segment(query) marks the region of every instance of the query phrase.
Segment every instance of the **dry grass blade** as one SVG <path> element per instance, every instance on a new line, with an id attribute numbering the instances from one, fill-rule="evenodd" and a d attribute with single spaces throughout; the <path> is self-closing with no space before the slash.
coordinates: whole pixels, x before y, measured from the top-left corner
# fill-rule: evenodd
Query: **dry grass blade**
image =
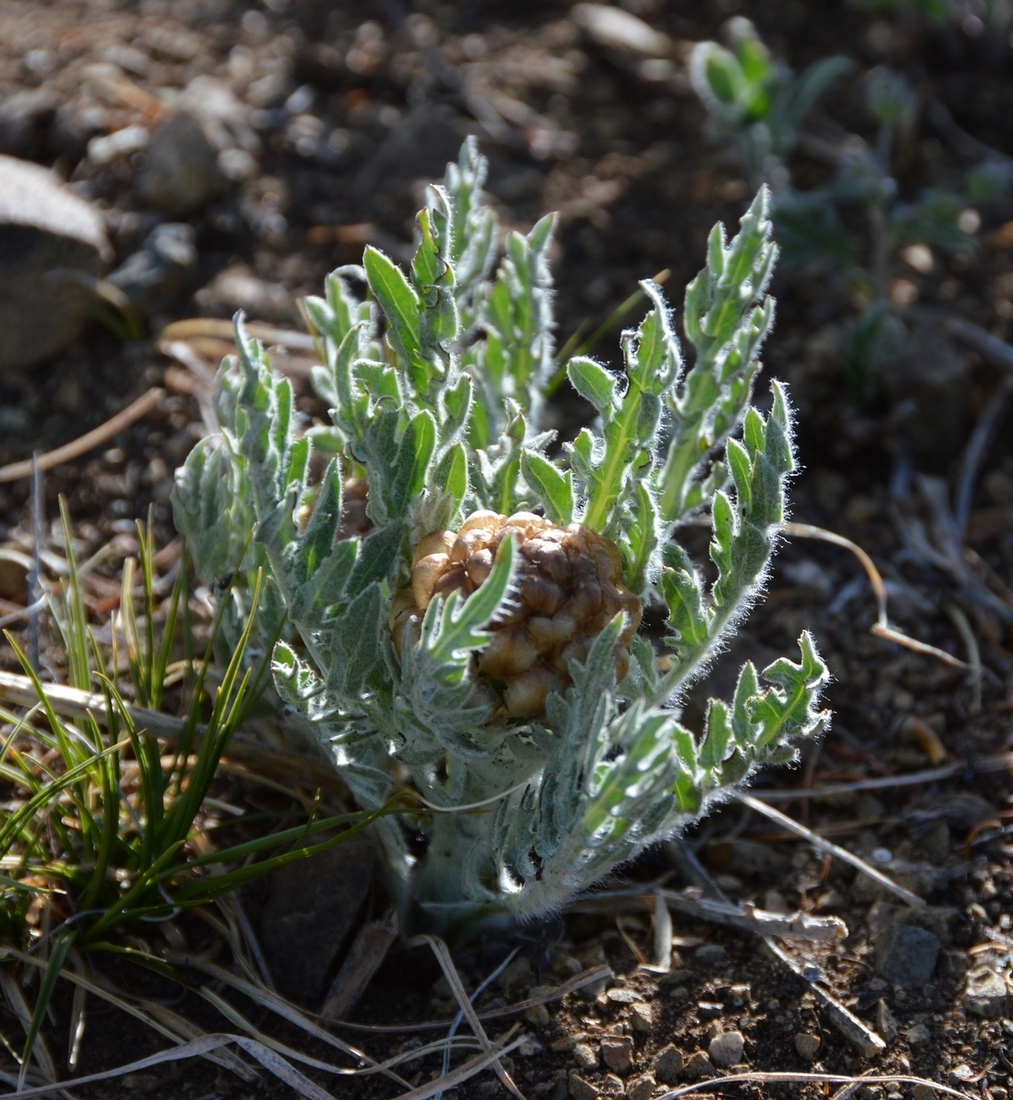
<path id="1" fill-rule="evenodd" d="M 427 943 L 433 951 L 463 1013 L 475 1035 L 488 1052 L 493 1046 L 487 1035 L 464 987 L 446 944 L 437 937 L 424 935 L 415 938 L 408 943 Z M 510 1076 L 498 1059 L 493 1059 L 491 1063 L 504 1086 L 518 1100 L 525 1100 Z"/>
<path id="2" fill-rule="evenodd" d="M 810 1073 L 770 1072 L 759 1072 L 736 1074 L 702 1081 L 672 1089 L 658 1096 L 655 1100 L 675 1100 L 679 1097 L 735 1083 L 812 1083 L 816 1084 L 873 1085 L 904 1084 L 914 1086 L 924 1086 L 935 1091 L 964 1100 L 974 1100 L 968 1094 L 930 1080 L 913 1076 L 895 1075 L 851 1077 L 842 1075 Z"/>
<path id="3" fill-rule="evenodd" d="M 599 965 L 574 976 L 558 986 L 536 996 L 525 999 L 500 1008 L 490 1008 L 476 1013 L 479 1020 L 486 1021 L 520 1014 L 534 1007 L 560 1000 L 573 992 L 613 976 L 611 968 L 606 965 Z M 412 1032 L 443 1029 L 447 1026 L 446 1022 L 431 1021 L 419 1023 L 405 1023 L 389 1025 L 374 1025 L 343 1021 L 334 1021 L 343 1028 L 363 1032 L 383 1034 L 400 1034 Z"/>
<path id="4" fill-rule="evenodd" d="M 8 969 L 0 969 L 0 987 L 3 991 L 7 1006 L 17 1018 L 27 1035 L 31 1029 L 33 1012 L 26 1001 L 13 974 Z M 51 1081 L 57 1081 L 57 1072 L 55 1062 L 42 1034 L 36 1038 L 33 1053 L 33 1057 L 43 1075 Z M 40 960 L 39 965 L 45 966 Z"/>
<path id="5" fill-rule="evenodd" d="M 284 1060 L 278 1054 L 246 1036 L 217 1032 L 110 1070 L 74 1078 L 60 1083 L 58 1087 L 62 1089 L 125 1077 L 162 1064 L 210 1054 L 229 1044 L 235 1044 L 281 1081 L 287 1084 L 308 1100 L 338 1100 L 332 1094 L 318 1085 Z M 55 1090 L 53 1085 L 44 1085 L 9 1093 L 0 1094 L 0 1100 L 30 1100 L 51 1096 Z"/>
<path id="6" fill-rule="evenodd" d="M 188 1021 L 167 1007 L 141 999 L 129 1000 L 98 977 L 90 978 L 68 967 L 61 975 L 65 980 L 137 1019 L 174 1044 L 181 1045 L 204 1038 L 206 1034 L 199 1031 Z M 231 1051 L 223 1050 L 205 1055 L 212 1061 L 249 1082 L 257 1077 L 242 1060 Z M 9 949 L 0 951 L 0 960 L 6 957 L 16 959 L 22 963 L 44 969 L 46 963 L 28 954 Z M 6 971 L 0 969 L 0 981 L 8 976 Z M 51 1078 L 56 1079 L 55 1064 Z"/>
<path id="7" fill-rule="evenodd" d="M 344 789 L 333 770 L 303 755 L 268 748 L 238 731 L 230 741 L 225 755 L 263 773 L 266 777 L 283 775 L 330 789 Z M 104 695 L 57 684 L 44 684 L 47 701 L 58 715 L 74 719 L 93 719 L 105 724 L 111 720 L 107 701 Z M 187 725 L 185 720 L 142 707 L 128 705 L 124 708 L 140 734 L 177 744 L 184 735 Z M 0 699 L 19 706 L 34 706 L 38 704 L 38 695 L 31 679 L 25 676 L 0 670 Z M 199 748 L 205 731 L 198 726 L 194 734 L 193 747 Z"/>
<path id="8" fill-rule="evenodd" d="M 394 1100 L 425 1100 L 437 1094 L 458 1086 L 476 1075 L 486 1068 L 497 1063 L 499 1058 L 520 1046 L 524 1041 L 524 1035 L 510 1041 L 520 1025 L 515 1025 L 488 1049 L 435 1080 L 398 1096 Z"/>
<path id="9" fill-rule="evenodd" d="M 239 977 L 228 970 L 213 963 L 181 954 L 170 954 L 170 959 L 197 968 L 214 980 L 226 985 L 289 1022 L 299 1027 L 312 1037 L 332 1046 L 369 1069 L 376 1071 L 382 1068 L 364 1052 L 335 1036 L 320 1026 L 299 1009 L 279 995 L 263 986 Z"/>
<path id="10" fill-rule="evenodd" d="M 973 667 L 943 650 L 913 638 L 889 624 L 887 609 L 887 591 L 882 577 L 868 553 L 860 546 L 845 537 L 810 524 L 785 522 L 780 529 L 787 535 L 824 541 L 847 549 L 859 560 L 868 577 L 877 601 L 877 620 L 871 629 L 873 634 L 929 656 L 934 657 L 955 668 L 973 671 Z"/>
<path id="11" fill-rule="evenodd" d="M 767 805 L 763 801 L 741 791 L 736 791 L 733 796 L 746 806 L 776 822 L 785 828 L 807 840 L 817 848 L 845 861 L 889 891 L 913 908 L 921 908 L 926 904 L 923 899 L 899 885 L 853 853 L 827 840 L 790 817 Z"/>
<path id="12" fill-rule="evenodd" d="M 120 431 L 141 418 L 157 406 L 165 391 L 153 386 L 131 404 L 101 425 L 67 444 L 34 458 L 17 462 L 0 467 L 0 483 L 22 480 L 32 475 L 35 468 L 45 471 L 78 457 L 106 442 Z"/>

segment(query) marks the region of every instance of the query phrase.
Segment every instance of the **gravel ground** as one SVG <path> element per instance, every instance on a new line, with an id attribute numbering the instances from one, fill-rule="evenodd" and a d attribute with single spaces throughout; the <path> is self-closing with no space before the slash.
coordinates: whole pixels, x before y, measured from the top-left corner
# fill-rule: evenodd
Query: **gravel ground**
<path id="1" fill-rule="evenodd" d="M 490 193 L 505 226 L 526 228 L 546 210 L 561 211 L 555 262 L 560 338 L 607 315 L 646 277 L 667 268 L 677 289 L 700 268 L 709 226 L 738 219 L 752 191 L 733 158 L 705 137 L 703 109 L 689 86 L 687 55 L 734 14 L 752 18 L 771 49 L 796 69 L 836 52 L 856 62 L 817 114 L 791 168 L 809 186 L 827 177 L 819 146 L 875 136 L 861 105 L 862 80 L 874 65 L 904 73 L 918 93 L 917 117 L 892 166 L 904 202 L 928 187 L 956 187 L 987 146 L 1000 164 L 1013 154 L 1013 62 L 1008 33 L 984 26 L 985 4 L 963 0 L 960 19 L 935 28 L 901 2 L 886 16 L 843 3 L 629 0 L 621 6 L 662 38 L 631 40 L 565 0 L 333 4 L 324 0 L 6 0 L 0 7 L 0 151 L 51 166 L 102 211 L 141 338 L 129 339 L 98 324 L 56 361 L 0 380 L 0 467 L 62 446 L 158 385 L 165 395 L 143 418 L 96 449 L 46 473 L 43 512 L 56 540 L 58 494 L 66 495 L 83 554 L 109 545 L 106 577 L 133 548 L 134 519 L 153 507 L 161 545 L 171 543 L 170 475 L 205 429 L 201 397 L 224 344 L 206 334 L 183 352 L 158 339 L 169 322 L 234 314 L 287 329 L 299 328 L 298 297 L 317 292 L 328 269 L 357 260 L 367 242 L 405 259 L 422 181 L 438 176 L 470 132 L 491 160 Z M 704 822 L 682 846 L 663 847 L 547 928 L 529 930 L 519 954 L 477 1003 L 500 1008 L 546 992 L 587 968 L 608 964 L 613 978 L 518 1013 L 525 1042 L 503 1060 L 524 1096 L 649 1099 L 676 1087 L 742 1072 L 752 1079 L 707 1087 L 720 1096 L 826 1096 L 842 1087 L 762 1079 L 776 1072 L 928 1078 L 968 1096 L 1004 1100 L 1013 1092 L 1013 873 L 1010 712 L 1013 707 L 1013 447 L 1003 400 L 1013 353 L 982 338 L 1008 339 L 1013 321 L 1013 200 L 1003 195 L 972 209 L 973 246 L 951 256 L 925 248 L 889 257 L 887 292 L 907 327 L 891 356 L 856 379 L 847 348 L 858 292 L 811 270 L 777 279 L 779 320 L 765 356 L 771 373 L 787 380 L 796 406 L 802 475 L 795 481 L 793 520 L 829 528 L 866 548 L 888 583 L 891 619 L 907 634 L 979 666 L 977 676 L 871 633 L 876 603 L 858 561 L 841 547 L 793 536 L 778 555 L 765 600 L 707 686 L 718 695 L 733 664 L 790 651 L 802 627 L 812 629 L 833 672 L 834 727 L 796 772 L 764 776 L 757 793 L 916 895 L 909 905 L 864 874 L 738 802 Z M 450 1018 L 455 1006 L 430 957 L 416 949 L 391 956 L 353 1019 L 399 1030 L 346 1036 L 379 1058 L 412 1048 L 411 1022 Z M 717 886 L 733 904 L 843 920 L 848 936 L 825 943 L 776 940 L 773 954 L 758 932 L 675 911 L 669 952 L 651 894 L 660 882 L 670 891 Z M 79 1094 L 250 1098 L 292 1094 L 267 1074 L 253 1085 L 195 1059 Z M 114 1011 L 92 1013 L 79 1070 L 115 1065 L 159 1047 L 158 1036 Z M 27 480 L 0 480 L 0 540 L 11 547 L 30 543 Z M 459 958 L 465 986 L 473 990 L 505 957 L 502 941 Z M 395 1097 L 394 1083 L 314 1075 L 338 1097 Z M 174 110 L 200 125 L 208 156 L 192 164 L 179 151 L 194 142 L 168 125 Z M 461 1100 L 498 1095 L 503 1087 L 489 1070 L 443 1094 Z M 865 1082 L 860 1097 L 931 1096 L 925 1084 Z M 440 1064 L 430 1056 L 401 1070 L 413 1086 L 431 1080 Z M 0 578 L 1 611 L 24 603 L 19 579 Z M 205 1027 L 221 1028 L 195 996 L 175 1006 Z M 167 261 L 152 238 L 167 225 L 183 244 Z M 0 1034 L 19 1047 L 13 1016 L 0 1005 Z M 557 401 L 561 431 L 573 429 L 576 402 Z M 298 382 L 307 366 L 295 348 L 286 361 Z M 594 352 L 607 362 L 618 344 L 611 332 Z M 62 1018 L 52 1028 L 56 1050 L 66 1039 Z M 321 1057 L 324 1049 L 276 1031 Z M 486 1023 L 495 1038 L 510 1016 Z M 837 792 L 792 796 L 817 785 Z"/>

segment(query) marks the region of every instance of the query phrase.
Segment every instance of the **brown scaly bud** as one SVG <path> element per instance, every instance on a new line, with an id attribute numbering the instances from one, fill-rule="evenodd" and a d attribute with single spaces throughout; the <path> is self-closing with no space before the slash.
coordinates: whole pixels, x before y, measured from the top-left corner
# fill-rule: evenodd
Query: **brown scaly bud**
<path id="1" fill-rule="evenodd" d="M 616 677 L 621 680 L 629 669 L 631 640 L 642 618 L 642 603 L 623 585 L 619 549 L 607 538 L 575 523 L 562 528 L 532 513 L 520 512 L 508 517 L 483 509 L 466 518 L 457 532 L 438 531 L 424 537 L 414 551 L 410 585 L 395 595 L 389 615 L 393 638 L 399 652 L 409 620 L 424 613 L 431 600 L 457 590 L 468 597 L 490 574 L 500 544 L 508 533 L 513 535 L 518 565 L 510 603 L 490 625 L 491 639 L 476 655 L 479 675 L 502 684 L 504 710 L 513 718 L 543 715 L 546 697 L 552 690 L 563 691 L 570 684 L 569 659 L 585 660 L 595 639 L 619 611 L 626 612 L 626 623 L 615 650 Z"/>

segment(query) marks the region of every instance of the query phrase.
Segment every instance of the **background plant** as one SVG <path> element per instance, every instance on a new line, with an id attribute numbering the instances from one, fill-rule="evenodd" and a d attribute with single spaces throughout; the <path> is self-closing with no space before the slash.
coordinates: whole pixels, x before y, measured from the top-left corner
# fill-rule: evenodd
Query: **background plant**
<path id="1" fill-rule="evenodd" d="M 769 182 L 774 192 L 772 214 L 786 272 L 824 279 L 829 292 L 851 303 L 856 313 L 849 329 L 846 367 L 854 398 L 868 397 L 904 335 L 905 324 L 890 295 L 901 252 L 909 245 L 922 245 L 947 255 L 976 247 L 961 213 L 974 203 L 991 202 L 1009 187 L 1008 165 L 999 157 L 987 158 L 968 169 L 962 189 L 932 187 L 906 199 L 896 176 L 897 166 L 907 163 L 921 115 L 921 97 L 902 74 L 880 65 L 862 76 L 861 89 L 872 132 L 868 139 L 830 127 L 802 139 L 799 127 L 820 96 L 852 67 L 846 58 L 825 58 L 795 79 L 785 65 L 775 62 L 750 21 L 736 17 L 728 23 L 729 48 L 707 41 L 696 45 L 691 60 L 692 84 L 708 111 L 712 137 L 728 144 L 752 180 Z M 806 155 L 825 165 L 823 182 L 804 190 L 794 184 L 792 155 L 801 141 Z M 949 5 L 926 5 L 923 12 L 933 18 L 954 17 Z"/>
<path id="2" fill-rule="evenodd" d="M 238 358 L 222 367 L 217 405 L 222 432 L 196 448 L 177 476 L 176 516 L 205 584 L 224 574 L 241 578 L 225 608 L 236 624 L 253 602 L 248 578 L 264 567 L 263 629 L 285 620 L 286 637 L 274 648 L 274 686 L 292 720 L 323 744 L 363 808 L 379 808 L 404 779 L 436 812 L 418 818 L 427 849 L 412 853 L 396 823 L 379 823 L 405 922 L 459 933 L 482 921 L 544 914 L 649 843 L 693 820 L 761 764 L 793 760 L 793 739 L 815 735 L 826 720 L 815 706 L 826 672 L 807 634 L 800 639 L 801 660 L 742 670 L 733 700 L 711 702 L 704 729 L 696 735 L 680 724 L 679 697 L 756 595 L 784 512 L 784 486 L 794 465 L 785 393 L 774 383 L 766 417 L 750 404 L 760 348 L 773 322 L 773 304 L 765 293 L 775 258 L 765 192 L 759 194 L 730 243 L 719 225 L 709 237 L 707 265 L 687 289 L 683 325 L 696 357 L 687 370 L 660 287 L 643 283 L 651 308 L 637 329 L 624 333 L 621 378 L 584 356 L 569 361 L 568 378 L 599 416 L 551 458 L 552 434 L 539 429 L 540 389 L 551 373 L 551 284 L 546 259 L 554 222 L 545 217 L 526 235 L 510 233 L 495 273 L 495 218 L 480 200 L 486 165 L 470 141 L 418 217 L 418 245 L 408 275 L 377 250 L 367 247 L 361 268 L 341 268 L 328 279 L 325 296 L 304 303 L 324 360 L 313 381 L 330 406 L 331 425 L 304 433 L 294 415 L 291 388 L 238 326 Z M 662 663 L 648 638 L 633 637 L 631 669 L 619 682 L 614 654 L 628 620 L 619 612 L 568 668 L 570 687 L 548 695 L 543 714 L 506 718 L 474 661 L 511 607 L 525 602 L 515 580 L 521 546 L 506 538 L 485 580 L 466 598 L 431 599 L 397 648 L 389 628 L 400 592 L 418 577 L 417 549 L 436 532 L 454 530 L 478 509 L 508 515 L 535 510 L 554 526 L 577 525 L 616 544 L 624 583 L 638 598 L 662 602 L 668 618 Z M 351 477 L 368 484 L 369 533 L 343 538 L 342 512 Z M 710 574 L 678 542 L 678 528 L 705 513 L 711 519 Z M 321 478 L 310 475 L 314 448 L 332 456 Z"/>
<path id="3" fill-rule="evenodd" d="M 23 1002 L 19 979 L 35 991 L 20 1068 L 23 1082 L 51 997 L 66 967 L 83 970 L 85 956 L 111 953 L 163 971 L 168 968 L 144 943 L 158 923 L 219 898 L 285 862 L 341 841 L 369 819 L 364 813 L 301 819 L 294 826 L 281 816 L 268 822 L 249 814 L 219 822 L 205 804 L 224 751 L 257 696 L 265 665 L 247 660 L 251 622 L 242 628 L 228 664 L 212 668 L 211 660 L 179 656 L 182 642 L 192 655 L 193 641 L 186 623 L 186 569 L 182 570 L 167 600 L 157 596 L 152 528 L 139 528 L 140 559 L 124 564 L 121 600 L 123 654 L 112 631 L 112 648 L 100 644 L 89 622 L 68 517 L 64 511 L 64 536 L 69 576 L 50 600 L 65 651 L 69 684 L 94 701 L 79 720 L 66 718 L 12 637 L 8 637 L 39 700 L 26 715 L 0 708 L 5 727 L 0 749 L 0 779 L 4 808 L 0 823 L 0 944 L 0 982 L 14 1006 Z M 145 729 L 145 717 L 168 708 L 167 689 L 183 679 L 188 699 L 173 742 L 160 741 Z M 43 972 L 19 965 L 22 951 L 48 962 Z"/>

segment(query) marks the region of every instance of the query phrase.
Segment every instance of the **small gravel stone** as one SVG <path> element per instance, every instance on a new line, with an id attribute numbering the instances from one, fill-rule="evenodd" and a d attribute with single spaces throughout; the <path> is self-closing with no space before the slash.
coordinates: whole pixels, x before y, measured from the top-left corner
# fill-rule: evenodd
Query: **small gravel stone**
<path id="1" fill-rule="evenodd" d="M 653 1012 L 651 1005 L 644 1003 L 638 1003 L 633 1005 L 630 1021 L 633 1030 L 638 1032 L 645 1033 L 650 1032 L 653 1026 L 654 1021 Z"/>
<path id="2" fill-rule="evenodd" d="M 574 1048 L 573 1052 L 575 1061 L 580 1069 L 585 1070 L 597 1068 L 599 1061 L 598 1052 L 590 1044 L 584 1043 L 578 1043 Z"/>
<path id="3" fill-rule="evenodd" d="M 568 1088 L 570 1097 L 574 1100 L 598 1100 L 598 1095 L 597 1091 L 593 1085 L 575 1072 L 570 1072 L 568 1079 Z"/>
<path id="4" fill-rule="evenodd" d="M 727 959 L 727 950 L 722 944 L 703 944 L 695 950 L 694 954 L 697 961 L 703 965 L 709 966 L 719 964 Z"/>
<path id="5" fill-rule="evenodd" d="M 794 1044 L 797 1052 L 801 1058 L 808 1062 L 814 1061 L 820 1048 L 822 1040 L 819 1036 L 803 1032 L 799 1032 L 794 1035 Z"/>
<path id="6" fill-rule="evenodd" d="M 690 1081 L 697 1081 L 714 1073 L 715 1068 L 707 1053 L 699 1049 L 689 1057 L 684 1064 L 682 1072 L 684 1077 Z"/>
<path id="7" fill-rule="evenodd" d="M 543 1028 L 548 1026 L 550 1022 L 550 1015 L 545 1005 L 536 1005 L 526 1011 L 524 1015 L 525 1021 L 532 1025 L 539 1028 Z"/>
<path id="8" fill-rule="evenodd" d="M 876 971 L 882 977 L 906 988 L 922 986 L 931 979 L 941 948 L 941 942 L 934 933 L 913 925 L 893 924 L 881 936 L 876 946 Z"/>
<path id="9" fill-rule="evenodd" d="M 1008 987 L 1003 977 L 986 964 L 972 969 L 967 973 L 962 998 L 965 1009 L 971 1014 L 986 1018 L 997 1018 L 1006 1014 L 1010 1000 Z"/>
<path id="10" fill-rule="evenodd" d="M 626 1086 L 626 1094 L 629 1100 L 650 1100 L 656 1085 L 656 1080 L 652 1074 L 646 1073 L 630 1080 Z"/>
<path id="11" fill-rule="evenodd" d="M 719 1033 L 711 1041 L 708 1047 L 708 1052 L 711 1060 L 715 1066 L 725 1068 L 739 1063 L 743 1060 L 744 1044 L 744 1038 L 741 1032 L 735 1030 Z"/>
<path id="12" fill-rule="evenodd" d="M 928 1042 L 931 1037 L 931 1033 L 926 1025 L 919 1023 L 907 1028 L 905 1034 L 910 1046 L 921 1045 Z"/>
<path id="13" fill-rule="evenodd" d="M 617 1097 L 624 1092 L 624 1084 L 622 1079 L 615 1074 L 609 1073 L 603 1079 L 601 1085 L 601 1096 L 608 1096 Z"/>
<path id="14" fill-rule="evenodd" d="M 724 1005 L 718 1002 L 704 1001 L 698 1001 L 697 1006 L 701 1018 L 706 1020 L 715 1019 L 724 1014 Z"/>
<path id="15" fill-rule="evenodd" d="M 678 1080 L 683 1068 L 684 1060 L 681 1052 L 674 1044 L 668 1044 L 659 1051 L 654 1060 L 654 1071 L 657 1080 L 664 1084 L 673 1084 Z"/>
<path id="16" fill-rule="evenodd" d="M 607 999 L 612 1002 L 622 1004 L 633 1004 L 637 999 L 637 994 L 630 990 L 618 988 L 608 989 L 606 995 Z"/>
<path id="17" fill-rule="evenodd" d="M 606 1066 L 618 1073 L 625 1074 L 632 1068 L 633 1060 L 633 1042 L 629 1036 L 613 1036 L 602 1039 L 600 1044 L 601 1054 Z"/>

